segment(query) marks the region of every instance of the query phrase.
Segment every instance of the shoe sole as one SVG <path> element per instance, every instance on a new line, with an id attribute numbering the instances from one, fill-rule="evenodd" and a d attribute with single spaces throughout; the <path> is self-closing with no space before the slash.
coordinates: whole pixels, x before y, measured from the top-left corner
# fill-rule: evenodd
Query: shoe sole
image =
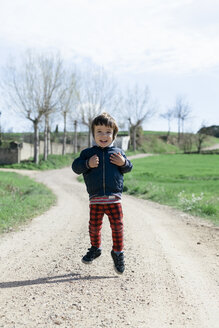
<path id="1" fill-rule="evenodd" d="M 123 272 L 119 272 L 114 265 L 114 269 L 117 274 L 122 275 L 123 274 L 125 270 Z"/>
<path id="2" fill-rule="evenodd" d="M 81 258 L 82 263 L 90 265 L 90 263 L 91 265 L 93 261 L 86 261 L 82 259 Z"/>
<path id="3" fill-rule="evenodd" d="M 87 264 L 92 264 L 93 261 L 99 257 L 100 257 L 101 254 L 100 254 L 94 258 L 94 259 L 90 261 L 86 261 L 82 259 L 84 258 L 81 259 L 82 263 Z"/>

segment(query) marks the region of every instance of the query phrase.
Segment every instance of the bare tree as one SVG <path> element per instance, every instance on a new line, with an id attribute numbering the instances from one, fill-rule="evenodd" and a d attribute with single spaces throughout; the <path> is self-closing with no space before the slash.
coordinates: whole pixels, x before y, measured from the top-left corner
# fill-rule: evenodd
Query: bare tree
<path id="1" fill-rule="evenodd" d="M 37 79 L 38 69 L 36 64 L 34 61 L 32 54 L 29 51 L 24 58 L 20 69 L 19 70 L 15 64 L 8 65 L 4 73 L 4 78 L 3 82 L 1 86 L 3 90 L 4 94 L 4 98 L 6 105 L 14 111 L 18 113 L 29 120 L 33 123 L 34 133 L 34 162 L 38 164 L 39 158 L 39 123 L 44 113 L 42 109 L 39 105 L 39 96 Z"/>
<path id="2" fill-rule="evenodd" d="M 203 131 L 202 128 L 203 130 L 206 126 L 205 122 L 202 122 L 201 128 L 199 130 L 195 136 L 195 139 L 197 148 L 197 152 L 200 153 L 201 153 L 203 143 L 205 139 L 207 139 L 208 136 L 207 135 L 202 133 L 201 131 Z"/>
<path id="3" fill-rule="evenodd" d="M 107 110 L 105 111 L 113 110 L 116 105 L 118 101 L 118 97 L 116 84 L 113 79 L 108 76 L 104 69 L 94 66 L 90 66 L 82 75 L 80 93 L 80 103 L 81 119 L 82 123 L 88 127 L 88 148 L 91 144 L 91 125 L 93 118 L 102 112 L 100 111 Z"/>
<path id="4" fill-rule="evenodd" d="M 73 109 L 76 109 L 79 99 L 79 93 L 77 89 L 77 79 L 75 73 L 71 73 L 66 76 L 65 81 L 63 85 L 63 91 L 62 96 L 60 99 L 60 107 L 61 113 L 63 116 L 64 124 L 64 128 L 63 145 L 62 154 L 65 155 L 66 153 L 66 149 L 67 129 L 67 115 L 71 113 Z"/>
<path id="5" fill-rule="evenodd" d="M 186 101 L 185 97 L 181 96 L 177 96 L 175 104 L 173 108 L 175 118 L 177 119 L 178 125 L 178 143 L 180 143 L 181 133 L 183 134 L 184 130 L 184 123 L 186 119 L 188 119 L 191 112 L 191 108 L 187 101 Z"/>
<path id="6" fill-rule="evenodd" d="M 171 128 L 171 122 L 174 117 L 174 111 L 173 109 L 169 109 L 164 113 L 160 114 L 160 118 L 161 116 L 162 118 L 167 120 L 168 122 L 168 127 L 167 138 L 167 142 L 170 134 Z"/>
<path id="7" fill-rule="evenodd" d="M 127 92 L 126 96 L 124 100 L 124 104 L 127 115 L 126 115 L 130 125 L 129 131 L 130 130 L 131 139 L 134 152 L 136 149 L 136 137 L 137 129 L 147 120 L 151 119 L 151 117 L 155 114 L 155 110 L 153 106 L 149 104 L 149 90 L 147 86 L 142 90 L 136 85 L 135 86 L 132 90 L 128 89 Z"/>
<path id="8" fill-rule="evenodd" d="M 200 153 L 201 153 L 202 147 L 204 141 L 207 137 L 207 135 L 199 133 L 196 134 L 196 138 L 197 152 Z"/>
<path id="9" fill-rule="evenodd" d="M 74 146 L 74 153 L 77 153 L 78 137 L 77 129 L 78 123 L 76 119 L 74 122 L 74 142 L 73 140 Z"/>
<path id="10" fill-rule="evenodd" d="M 49 152 L 50 135 L 49 122 L 49 116 L 53 113 L 58 110 L 60 99 L 63 95 L 63 90 L 62 86 L 64 77 L 64 73 L 63 64 L 61 59 L 59 55 L 48 54 L 47 56 L 43 55 L 38 57 L 39 69 L 38 73 L 40 82 L 39 86 L 40 98 L 39 106 L 43 111 L 45 119 L 44 142 L 44 160 L 46 160 Z"/>
<path id="11" fill-rule="evenodd" d="M 48 123 L 48 118 L 51 112 L 56 110 L 59 97 L 60 97 L 59 90 L 61 85 L 62 75 L 62 62 L 59 56 L 47 55 L 39 55 L 31 51 L 27 51 L 19 68 L 15 65 L 11 65 L 6 68 L 3 86 L 6 103 L 15 111 L 33 123 L 34 131 L 34 162 L 39 163 L 39 124 L 43 116 L 45 116 L 45 140 L 47 145 Z M 47 158 L 47 148 L 44 152 L 44 157 Z"/>
<path id="12" fill-rule="evenodd" d="M 184 152 L 185 153 L 190 153 L 192 150 L 193 143 L 194 139 L 194 135 L 191 133 L 184 133 L 180 140 L 180 150 L 181 148 Z"/>

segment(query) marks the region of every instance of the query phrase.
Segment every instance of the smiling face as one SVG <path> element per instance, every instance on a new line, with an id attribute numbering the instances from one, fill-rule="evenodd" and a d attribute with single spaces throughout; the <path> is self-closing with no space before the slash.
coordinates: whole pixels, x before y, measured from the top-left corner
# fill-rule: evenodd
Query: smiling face
<path id="1" fill-rule="evenodd" d="M 96 144 L 102 148 L 104 148 L 108 146 L 112 143 L 113 139 L 113 129 L 110 127 L 103 125 L 96 125 L 94 128 L 94 137 Z"/>

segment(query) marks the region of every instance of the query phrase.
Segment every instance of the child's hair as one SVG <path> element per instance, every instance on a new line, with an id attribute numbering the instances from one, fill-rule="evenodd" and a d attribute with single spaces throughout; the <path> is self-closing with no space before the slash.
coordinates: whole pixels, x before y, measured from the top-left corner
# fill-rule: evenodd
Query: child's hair
<path id="1" fill-rule="evenodd" d="M 118 127 L 116 122 L 113 117 L 111 117 L 108 113 L 104 112 L 102 113 L 93 119 L 91 127 L 93 136 L 94 136 L 94 127 L 98 125 L 104 125 L 113 129 L 113 140 L 114 140 L 118 132 Z"/>

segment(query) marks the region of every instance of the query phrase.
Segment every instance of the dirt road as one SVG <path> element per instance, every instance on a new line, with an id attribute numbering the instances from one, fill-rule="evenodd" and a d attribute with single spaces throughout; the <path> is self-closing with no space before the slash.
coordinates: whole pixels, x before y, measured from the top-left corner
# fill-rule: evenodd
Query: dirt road
<path id="1" fill-rule="evenodd" d="M 219 149 L 219 144 L 215 144 L 215 145 L 204 148 L 202 149 L 205 150 L 215 150 Z"/>
<path id="2" fill-rule="evenodd" d="M 92 265 L 84 265 L 81 260 L 89 245 L 88 226 L 88 200 L 84 184 L 79 183 L 69 167 L 61 170 L 25 173 L 50 187 L 58 197 L 57 205 L 44 214 L 38 217 L 19 231 L 0 236 L 0 327 L 9 328 L 42 328 L 59 327 L 74 328 L 121 328 L 125 327 L 138 328 L 193 327 L 204 328 L 215 328 L 219 326 L 219 244 L 218 240 L 219 230 L 209 224 L 167 207 L 123 195 L 123 202 L 125 229 L 125 245 L 126 267 L 125 274 L 119 276 L 115 273 L 110 255 L 111 247 L 111 234 L 107 218 L 105 219 L 102 233 L 103 253 Z"/>

